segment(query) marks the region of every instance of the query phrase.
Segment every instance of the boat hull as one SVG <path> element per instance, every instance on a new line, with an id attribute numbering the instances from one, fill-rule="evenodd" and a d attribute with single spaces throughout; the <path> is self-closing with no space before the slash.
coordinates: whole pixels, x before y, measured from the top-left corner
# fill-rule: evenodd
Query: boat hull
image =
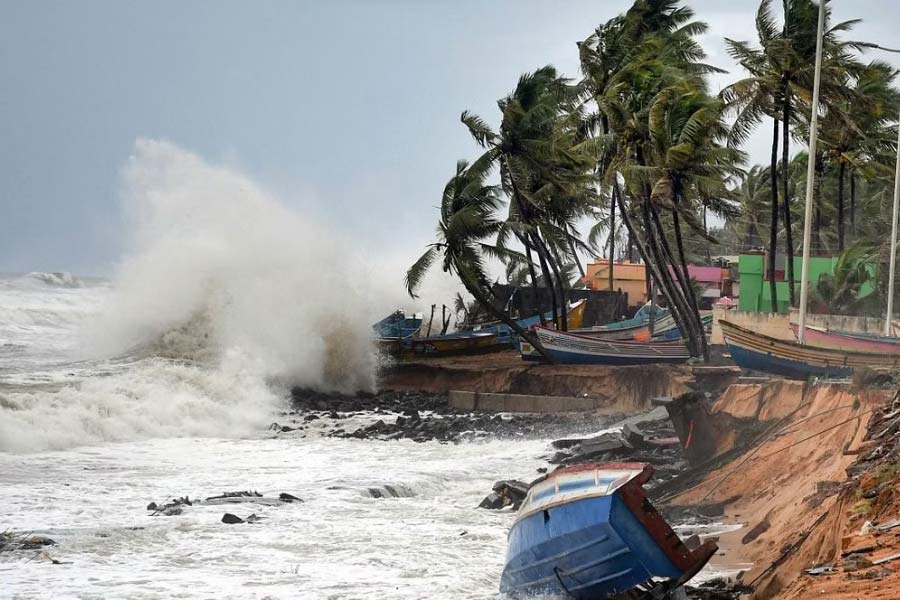
<path id="1" fill-rule="evenodd" d="M 726 344 L 733 361 L 742 368 L 780 375 L 794 379 L 806 379 L 811 376 L 831 378 L 846 377 L 852 375 L 852 368 L 835 365 L 813 365 L 800 361 L 777 356 L 730 343 L 726 340 Z"/>
<path id="2" fill-rule="evenodd" d="M 595 339 L 589 336 L 537 327 L 534 330 L 545 350 L 551 359 L 560 364 L 588 364 L 617 366 L 640 365 L 684 362 L 691 357 L 683 342 L 630 342 Z M 527 361 L 540 361 L 544 358 L 529 344 L 523 343 L 521 349 L 522 358 Z"/>
<path id="3" fill-rule="evenodd" d="M 856 335 L 848 333 L 828 331 L 817 327 L 806 327 L 805 340 L 808 344 L 845 351 L 856 352 L 867 352 L 900 355 L 900 339 L 896 338 L 881 339 L 877 336 L 868 336 Z M 792 322 L 791 327 L 796 337 L 799 333 L 799 326 Z"/>
<path id="4" fill-rule="evenodd" d="M 711 541 L 692 551 L 687 549 L 665 521 L 648 502 L 641 487 L 650 477 L 653 470 L 645 465 L 627 463 L 607 465 L 583 465 L 556 472 L 532 487 L 509 534 L 507 560 L 501 579 L 501 591 L 515 596 L 539 594 L 563 594 L 582 600 L 595 600 L 623 592 L 654 579 L 669 579 L 682 583 L 699 571 L 717 549 Z"/>
<path id="5" fill-rule="evenodd" d="M 494 333 L 478 333 L 463 335 L 452 335 L 428 338 L 413 338 L 404 343 L 402 353 L 423 356 L 441 356 L 484 353 L 503 349 L 505 345 L 498 343 L 498 335 Z"/>
<path id="6" fill-rule="evenodd" d="M 837 377 L 847 377 L 857 368 L 882 369 L 894 369 L 900 366 L 900 355 L 882 353 L 846 351 L 773 338 L 744 328 L 724 320 L 719 321 L 726 344 L 735 363 L 744 368 L 767 372 L 802 379 L 812 376 Z"/>

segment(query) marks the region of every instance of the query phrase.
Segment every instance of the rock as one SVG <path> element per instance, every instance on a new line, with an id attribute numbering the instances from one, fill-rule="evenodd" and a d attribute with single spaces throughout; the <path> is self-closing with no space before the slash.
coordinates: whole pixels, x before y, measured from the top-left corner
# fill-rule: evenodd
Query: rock
<path id="1" fill-rule="evenodd" d="M 844 572 L 851 572 L 867 568 L 873 566 L 873 562 L 863 555 L 862 554 L 854 553 L 844 558 L 843 563 Z"/>
<path id="2" fill-rule="evenodd" d="M 529 488 L 529 484 L 516 480 L 502 480 L 495 483 L 492 487 L 493 491 L 509 501 L 512 505 L 514 510 L 518 510 L 525 498 Z"/>
<path id="3" fill-rule="evenodd" d="M 753 541 L 768 530 L 771 527 L 768 521 L 764 519 L 750 530 L 747 534 L 745 534 L 741 540 L 742 544 L 747 544 Z"/>
<path id="4" fill-rule="evenodd" d="M 319 415 L 315 414 L 309 414 L 304 417 L 305 422 L 306 421 L 311 421 L 320 419 Z"/>
<path id="5" fill-rule="evenodd" d="M 236 524 L 243 523 L 244 520 L 231 513 L 225 513 L 221 520 L 222 523 L 231 524 Z"/>
<path id="6" fill-rule="evenodd" d="M 260 517 L 254 513 L 254 514 L 249 515 L 245 520 L 245 522 L 252 523 L 257 522 L 263 519 L 264 519 L 264 517 Z"/>
<path id="7" fill-rule="evenodd" d="M 492 492 L 482 500 L 478 507 L 486 509 L 495 510 L 501 509 L 509 503 L 507 499 L 496 493 Z"/>
<path id="8" fill-rule="evenodd" d="M 372 498 L 399 498 L 412 497 L 416 494 L 409 488 L 402 484 L 386 484 L 380 487 L 366 488 L 366 494 Z"/>
<path id="9" fill-rule="evenodd" d="M 155 502 L 151 502 L 147 505 L 146 510 L 151 511 L 155 511 L 159 508 Z"/>
<path id="10" fill-rule="evenodd" d="M 161 514 L 164 516 L 176 516 L 182 514 L 183 510 L 182 505 L 168 505 L 162 509 Z"/>
<path id="11" fill-rule="evenodd" d="M 288 432 L 296 430 L 297 428 L 289 426 L 281 426 L 280 431 L 281 432 Z"/>
<path id="12" fill-rule="evenodd" d="M 288 493 L 280 493 L 279 498 L 281 501 L 290 503 L 295 502 L 304 502 L 302 499 Z"/>

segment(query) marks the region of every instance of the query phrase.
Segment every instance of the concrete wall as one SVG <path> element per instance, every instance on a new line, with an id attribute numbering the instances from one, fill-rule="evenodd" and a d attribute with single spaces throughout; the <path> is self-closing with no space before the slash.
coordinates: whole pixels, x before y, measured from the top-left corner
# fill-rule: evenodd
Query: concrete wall
<path id="1" fill-rule="evenodd" d="M 486 393 L 462 391 L 449 391 L 449 406 L 459 410 L 473 410 L 501 412 L 548 413 L 594 411 L 603 408 L 608 402 L 602 398 L 529 395 L 498 393 Z"/>

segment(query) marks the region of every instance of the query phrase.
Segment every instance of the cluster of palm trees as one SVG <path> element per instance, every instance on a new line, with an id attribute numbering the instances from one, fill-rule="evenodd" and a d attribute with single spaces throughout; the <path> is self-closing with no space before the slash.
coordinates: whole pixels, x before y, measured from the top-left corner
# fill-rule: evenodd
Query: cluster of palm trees
<path id="1" fill-rule="evenodd" d="M 737 228 L 752 242 L 758 239 L 761 222 L 760 176 L 768 176 L 770 197 L 768 218 L 769 248 L 768 278 L 775 298 L 775 255 L 780 231 L 783 237 L 791 304 L 796 306 L 794 267 L 795 237 L 801 204 L 798 199 L 805 196 L 805 173 L 809 157 L 802 153 L 790 159 L 791 140 L 808 138 L 815 61 L 818 5 L 810 0 L 782 0 L 780 20 L 775 17 L 772 0 L 763 0 L 756 15 L 757 46 L 741 41 L 725 40 L 731 56 L 740 64 L 748 76 L 728 86 L 721 95 L 736 112 L 730 143 L 742 143 L 759 123 L 770 120 L 772 128 L 771 159 L 767 169 L 757 167 L 749 172 L 740 196 L 745 203 Z M 815 160 L 815 217 L 812 250 L 818 253 L 842 253 L 848 244 L 847 222 L 850 221 L 850 236 L 856 236 L 857 184 L 860 178 L 870 183 L 892 178 L 896 144 L 896 126 L 900 97 L 892 85 L 898 71 L 882 61 L 863 62 L 860 52 L 878 45 L 843 38 L 859 20 L 832 23 L 826 6 L 819 121 L 819 145 Z M 846 201 L 849 184 L 849 211 Z"/>
<path id="2" fill-rule="evenodd" d="M 462 120 L 482 152 L 471 161 L 460 161 L 442 196 L 438 238 L 406 273 L 407 290 L 414 296 L 428 267 L 440 259 L 444 271 L 456 274 L 481 307 L 541 349 L 538 340 L 497 307 L 488 271 L 491 261 L 504 262 L 509 276 L 551 289 L 553 321 L 566 330 L 566 291 L 574 271 L 584 275 L 578 253 L 605 253 L 610 259 L 610 288 L 613 281 L 613 260 L 617 254 L 638 255 L 645 265 L 653 285 L 670 309 L 694 357 L 709 355 L 687 264 L 698 248 L 718 243 L 708 227 L 708 210 L 726 222 L 720 233 L 728 242 L 764 246 L 767 228 L 770 278 L 774 287 L 774 258 L 781 231 L 789 258 L 792 254 L 798 199 L 804 192 L 799 165 L 808 159 L 801 153 L 791 160 L 790 140 L 806 136 L 818 5 L 809 0 L 783 0 L 780 26 L 770 0 L 763 0 L 755 20 L 760 45 L 728 40 L 728 49 L 748 75 L 716 94 L 709 90 L 708 76 L 723 71 L 709 64 L 697 38 L 708 30 L 680 0 L 637 0 L 625 13 L 607 21 L 577 45 L 582 75 L 579 80 L 564 79 L 551 65 L 523 75 L 512 92 L 498 102 L 501 123 L 496 131 L 478 116 L 463 111 Z M 828 26 L 822 86 L 821 151 L 816 157 L 820 229 L 816 243 L 831 243 L 826 224 L 833 224 L 841 249 L 849 237 L 861 235 L 856 212 L 867 207 L 890 173 L 883 168 L 895 148 L 896 115 L 900 102 L 892 85 L 896 72 L 882 62 L 861 63 L 858 53 L 872 44 L 842 40 L 853 21 Z M 773 137 L 771 165 L 745 169 L 746 157 L 740 147 L 756 126 L 771 118 Z M 836 214 L 824 201 L 838 178 Z M 577 227 L 588 219 L 596 223 L 583 238 Z M 844 209 L 844 186 L 849 185 L 849 210 Z M 849 213 L 850 236 L 843 227 Z"/>

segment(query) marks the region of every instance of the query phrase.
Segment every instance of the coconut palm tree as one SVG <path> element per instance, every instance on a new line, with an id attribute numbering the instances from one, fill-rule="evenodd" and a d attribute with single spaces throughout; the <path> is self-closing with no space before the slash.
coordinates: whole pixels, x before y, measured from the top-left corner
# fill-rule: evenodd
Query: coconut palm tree
<path id="1" fill-rule="evenodd" d="M 792 133 L 797 134 L 796 126 L 809 110 L 817 41 L 818 4 L 810 0 L 782 0 L 782 25 L 780 27 L 772 11 L 773 0 L 763 0 L 757 12 L 756 25 L 759 48 L 747 42 L 726 39 L 727 51 L 750 75 L 723 89 L 722 96 L 734 110 L 736 118 L 732 131 L 732 142 L 742 143 L 763 118 L 771 118 L 773 125 L 772 149 L 770 162 L 771 210 L 768 272 L 773 299 L 775 292 L 774 272 L 778 225 L 779 130 L 781 135 L 781 188 L 788 277 L 791 305 L 796 301 L 793 257 L 794 253 L 791 196 L 789 192 L 790 142 Z M 858 42 L 841 40 L 839 35 L 850 30 L 857 21 L 847 21 L 830 25 L 830 10 L 826 9 L 826 28 L 823 39 L 823 63 L 821 83 L 821 101 L 823 108 L 848 95 L 846 84 L 848 77 L 859 67 L 851 53 L 872 45 Z"/>
<path id="2" fill-rule="evenodd" d="M 534 266 L 534 255 L 545 279 L 555 291 L 551 296 L 551 308 L 554 322 L 561 322 L 563 329 L 567 329 L 566 306 L 566 286 L 563 265 L 570 260 L 577 261 L 577 247 L 585 247 L 575 227 L 577 219 L 587 213 L 596 202 L 596 193 L 593 188 L 593 167 L 596 162 L 596 142 L 586 137 L 582 114 L 578 108 L 579 89 L 566 79 L 558 76 L 554 67 L 548 66 L 521 76 L 514 91 L 498 103 L 501 113 L 501 123 L 498 132 L 494 132 L 483 119 L 467 111 L 460 118 L 486 152 L 474 162 L 478 169 L 488 169 L 495 165 L 499 167 L 502 190 L 510 200 L 508 217 L 504 226 L 500 228 L 497 246 L 504 249 L 513 237 L 524 246 L 526 264 Z M 536 285 L 537 276 L 532 271 L 532 284 Z"/>
<path id="3" fill-rule="evenodd" d="M 496 308 L 493 290 L 486 272 L 486 261 L 491 258 L 507 258 L 512 251 L 498 248 L 487 241 L 495 237 L 503 224 L 495 215 L 502 204 L 497 186 L 486 184 L 486 171 L 471 167 L 462 159 L 457 164 L 455 173 L 445 187 L 442 195 L 436 241 L 429 245 L 426 251 L 407 271 L 405 282 L 408 293 L 414 297 L 426 273 L 434 262 L 440 260 L 443 271 L 457 276 L 471 296 L 493 317 L 500 320 L 533 345 L 544 355 L 544 350 L 536 336 L 525 330 L 506 313 Z"/>

